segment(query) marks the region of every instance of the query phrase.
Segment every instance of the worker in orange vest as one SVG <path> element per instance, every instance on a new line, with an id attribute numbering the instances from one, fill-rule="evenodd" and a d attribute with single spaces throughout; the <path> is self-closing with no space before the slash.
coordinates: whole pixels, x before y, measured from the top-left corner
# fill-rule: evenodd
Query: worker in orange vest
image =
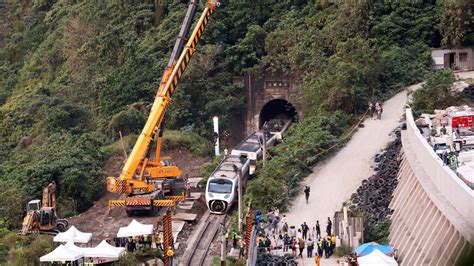
<path id="1" fill-rule="evenodd" d="M 316 266 L 320 266 L 320 262 L 321 258 L 319 255 L 320 254 L 316 255 L 315 260 Z"/>

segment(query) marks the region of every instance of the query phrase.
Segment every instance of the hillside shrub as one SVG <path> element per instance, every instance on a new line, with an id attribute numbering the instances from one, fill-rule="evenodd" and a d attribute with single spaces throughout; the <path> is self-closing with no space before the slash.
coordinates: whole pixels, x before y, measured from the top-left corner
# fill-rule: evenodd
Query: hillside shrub
<path id="1" fill-rule="evenodd" d="M 420 115 L 422 113 L 432 113 L 436 109 L 444 109 L 450 106 L 456 106 L 462 104 L 461 94 L 453 89 L 453 82 L 456 80 L 453 71 L 449 69 L 443 69 L 427 76 L 426 83 L 422 85 L 422 87 L 414 92 L 413 97 L 413 108 L 416 115 Z"/>
<path id="2" fill-rule="evenodd" d="M 109 134 L 116 138 L 119 136 L 119 131 L 124 136 L 134 133 L 135 134 L 139 134 L 141 131 L 146 121 L 145 115 L 137 109 L 133 108 L 129 108 L 121 111 L 114 115 L 113 115 L 108 125 L 108 130 Z"/>
<path id="3" fill-rule="evenodd" d="M 134 253 L 128 253 L 127 251 L 127 253 L 119 258 L 120 259 L 112 263 L 112 265 L 117 266 L 123 266 L 134 265 L 138 265 L 139 261 L 135 255 Z"/>
<path id="4" fill-rule="evenodd" d="M 364 225 L 364 241 L 367 242 L 372 242 L 372 241 L 376 242 L 380 244 L 389 244 L 389 237 L 391 221 L 390 219 L 384 219 L 384 220 L 380 222 L 375 225 L 370 223 Z"/>
<path id="5" fill-rule="evenodd" d="M 183 131 L 165 130 L 163 137 L 163 148 L 170 150 L 174 149 L 185 148 L 189 150 L 193 154 L 199 156 L 209 156 L 212 151 L 212 145 L 210 141 L 202 137 L 197 134 L 192 132 Z"/>
<path id="6" fill-rule="evenodd" d="M 38 235 L 20 236 L 15 232 L 10 232 L 0 238 L 0 254 L 5 255 L 0 257 L 0 263 L 9 261 L 14 265 L 39 265 L 39 257 L 40 257 L 50 252 L 54 249 L 54 245 L 53 241 L 52 236 L 46 235 Z"/>

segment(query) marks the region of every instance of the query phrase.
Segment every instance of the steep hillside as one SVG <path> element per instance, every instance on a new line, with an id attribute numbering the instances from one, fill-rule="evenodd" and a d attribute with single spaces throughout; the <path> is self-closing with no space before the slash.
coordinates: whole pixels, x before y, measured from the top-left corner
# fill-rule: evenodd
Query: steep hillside
<path id="1" fill-rule="evenodd" d="M 8 0 L 8 29 L 0 51 L 0 184 L 5 189 L 0 191 L 1 225 L 9 229 L 18 227 L 25 201 L 39 196 L 41 188 L 53 179 L 59 183 L 59 203 L 64 215 L 85 211 L 104 190 L 103 162 L 121 150 L 113 149 L 119 130 L 126 134 L 136 134 L 141 128 L 183 17 L 187 1 L 88 1 L 54 0 L 18 1 Z M 364 110 L 367 100 L 377 100 L 394 93 L 403 85 L 420 81 L 431 65 L 429 47 L 473 45 L 472 8 L 468 0 L 452 1 L 317 1 L 298 0 L 276 1 L 224 1 L 206 31 L 189 68 L 175 95 L 175 100 L 167 116 L 166 128 L 195 133 L 209 139 L 209 124 L 214 114 L 220 114 L 223 128 L 230 128 L 230 118 L 242 110 L 244 103 L 240 95 L 242 88 L 232 83 L 232 77 L 247 73 L 289 73 L 301 77 L 300 102 L 307 110 L 306 119 L 290 130 L 287 142 L 272 153 L 279 161 L 272 164 L 272 171 L 265 167 L 248 195 L 270 205 L 258 196 L 281 188 L 281 182 L 274 178 L 273 172 L 279 173 L 279 178 L 293 182 L 293 177 L 318 160 L 317 154 L 338 139 L 351 119 Z M 9 252 L 7 248 L 0 247 L 0 252 Z M 290 145 L 293 153 L 287 156 Z M 453 19 L 452 14 L 457 14 L 458 20 Z"/>

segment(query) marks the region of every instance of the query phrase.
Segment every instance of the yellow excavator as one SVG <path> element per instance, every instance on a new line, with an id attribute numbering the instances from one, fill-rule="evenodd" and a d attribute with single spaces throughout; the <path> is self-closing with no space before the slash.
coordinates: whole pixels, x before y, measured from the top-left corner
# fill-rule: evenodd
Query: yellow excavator
<path id="1" fill-rule="evenodd" d="M 53 181 L 43 189 L 42 197 L 41 201 L 37 199 L 29 201 L 27 205 L 27 213 L 23 220 L 22 227 L 20 234 L 23 235 L 42 233 L 40 234 L 56 234 L 65 231 L 68 227 L 69 222 L 65 219 L 58 219 L 56 211 L 56 183 Z"/>
<path id="2" fill-rule="evenodd" d="M 109 201 L 109 208 L 116 206 L 123 206 L 129 216 L 138 211 L 154 212 L 156 207 L 175 206 L 176 202 L 184 200 L 184 194 L 178 195 L 182 191 L 183 183 L 178 178 L 181 174 L 180 169 L 167 157 L 161 157 L 161 150 L 164 116 L 171 102 L 173 94 L 194 53 L 199 40 L 207 25 L 211 16 L 220 3 L 216 0 L 208 0 L 200 17 L 191 34 L 189 32 L 199 4 L 199 0 L 191 0 L 174 46 L 169 62 L 162 75 L 159 87 L 147 121 L 132 150 L 128 157 L 119 177 L 108 177 L 107 182 L 108 191 L 125 195 L 122 199 Z"/>

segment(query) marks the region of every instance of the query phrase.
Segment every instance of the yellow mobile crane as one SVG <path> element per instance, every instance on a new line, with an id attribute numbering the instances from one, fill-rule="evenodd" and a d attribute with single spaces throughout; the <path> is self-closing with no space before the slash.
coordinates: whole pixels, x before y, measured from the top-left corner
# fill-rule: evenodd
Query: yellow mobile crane
<path id="1" fill-rule="evenodd" d="M 199 0 L 191 0 L 189 5 L 168 64 L 163 73 L 158 90 L 147 121 L 132 150 L 119 177 L 107 177 L 107 191 L 126 195 L 125 199 L 109 201 L 109 207 L 116 206 L 125 206 L 128 215 L 136 210 L 153 212 L 154 207 L 165 206 L 174 206 L 176 201 L 184 200 L 184 195 L 178 196 L 166 196 L 173 189 L 175 179 L 180 176 L 181 172 L 179 168 L 171 163 L 170 158 L 160 157 L 161 149 L 164 115 L 171 102 L 172 96 L 196 48 L 197 43 L 209 21 L 211 15 L 220 4 L 218 0 L 208 0 L 205 8 L 191 35 L 187 37 L 199 3 Z M 153 151 L 153 142 L 156 137 L 156 149 Z"/>

